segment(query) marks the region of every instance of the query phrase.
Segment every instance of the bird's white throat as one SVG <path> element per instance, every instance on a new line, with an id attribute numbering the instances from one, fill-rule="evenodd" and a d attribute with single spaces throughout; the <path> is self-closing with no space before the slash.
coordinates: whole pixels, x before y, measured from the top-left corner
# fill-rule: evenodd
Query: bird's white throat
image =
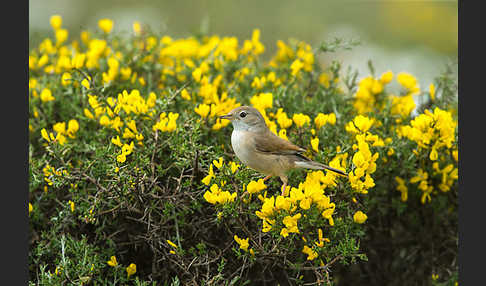
<path id="1" fill-rule="evenodd" d="M 231 142 L 233 150 L 238 158 L 244 163 L 248 165 L 249 158 L 250 154 L 248 148 L 248 131 L 243 130 L 239 130 L 235 127 L 234 129 L 231 136 Z"/>

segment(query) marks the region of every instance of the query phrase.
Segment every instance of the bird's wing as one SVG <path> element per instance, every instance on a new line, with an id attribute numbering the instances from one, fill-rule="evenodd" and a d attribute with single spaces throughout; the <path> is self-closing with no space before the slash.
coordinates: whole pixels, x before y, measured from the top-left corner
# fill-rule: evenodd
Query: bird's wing
<path id="1" fill-rule="evenodd" d="M 281 155 L 290 155 L 299 154 L 305 152 L 305 149 L 301 148 L 286 140 L 281 138 L 270 131 L 268 129 L 265 133 L 258 136 L 253 136 L 256 151 L 261 153 Z"/>

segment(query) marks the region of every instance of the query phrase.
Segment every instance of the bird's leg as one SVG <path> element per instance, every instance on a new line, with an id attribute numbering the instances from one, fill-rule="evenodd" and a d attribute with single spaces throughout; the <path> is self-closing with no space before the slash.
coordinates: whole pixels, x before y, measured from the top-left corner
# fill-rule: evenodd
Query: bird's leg
<path id="1" fill-rule="evenodd" d="M 272 175 L 267 175 L 267 176 L 263 178 L 264 183 L 265 181 L 272 177 Z"/>
<path id="2" fill-rule="evenodd" d="M 283 196 L 284 196 L 288 180 L 289 179 L 285 176 L 280 176 L 280 178 L 283 183 L 281 191 L 282 195 Z"/>

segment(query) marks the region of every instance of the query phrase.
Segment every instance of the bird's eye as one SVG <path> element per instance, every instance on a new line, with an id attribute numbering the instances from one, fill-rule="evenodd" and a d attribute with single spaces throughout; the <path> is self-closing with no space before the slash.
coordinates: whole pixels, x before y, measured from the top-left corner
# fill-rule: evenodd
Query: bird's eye
<path id="1" fill-rule="evenodd" d="M 247 113 L 243 111 L 240 113 L 240 117 L 242 118 L 246 117 Z"/>

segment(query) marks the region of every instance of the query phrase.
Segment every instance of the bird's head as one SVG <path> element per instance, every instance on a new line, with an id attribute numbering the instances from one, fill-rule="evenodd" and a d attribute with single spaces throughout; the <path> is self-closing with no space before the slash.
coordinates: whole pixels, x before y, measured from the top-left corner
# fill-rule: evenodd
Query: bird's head
<path id="1" fill-rule="evenodd" d="M 222 119 L 227 119 L 231 121 L 235 130 L 247 130 L 256 131 L 267 128 L 264 117 L 262 115 L 258 110 L 252 107 L 248 106 L 241 106 L 232 110 L 227 114 L 219 117 Z"/>

